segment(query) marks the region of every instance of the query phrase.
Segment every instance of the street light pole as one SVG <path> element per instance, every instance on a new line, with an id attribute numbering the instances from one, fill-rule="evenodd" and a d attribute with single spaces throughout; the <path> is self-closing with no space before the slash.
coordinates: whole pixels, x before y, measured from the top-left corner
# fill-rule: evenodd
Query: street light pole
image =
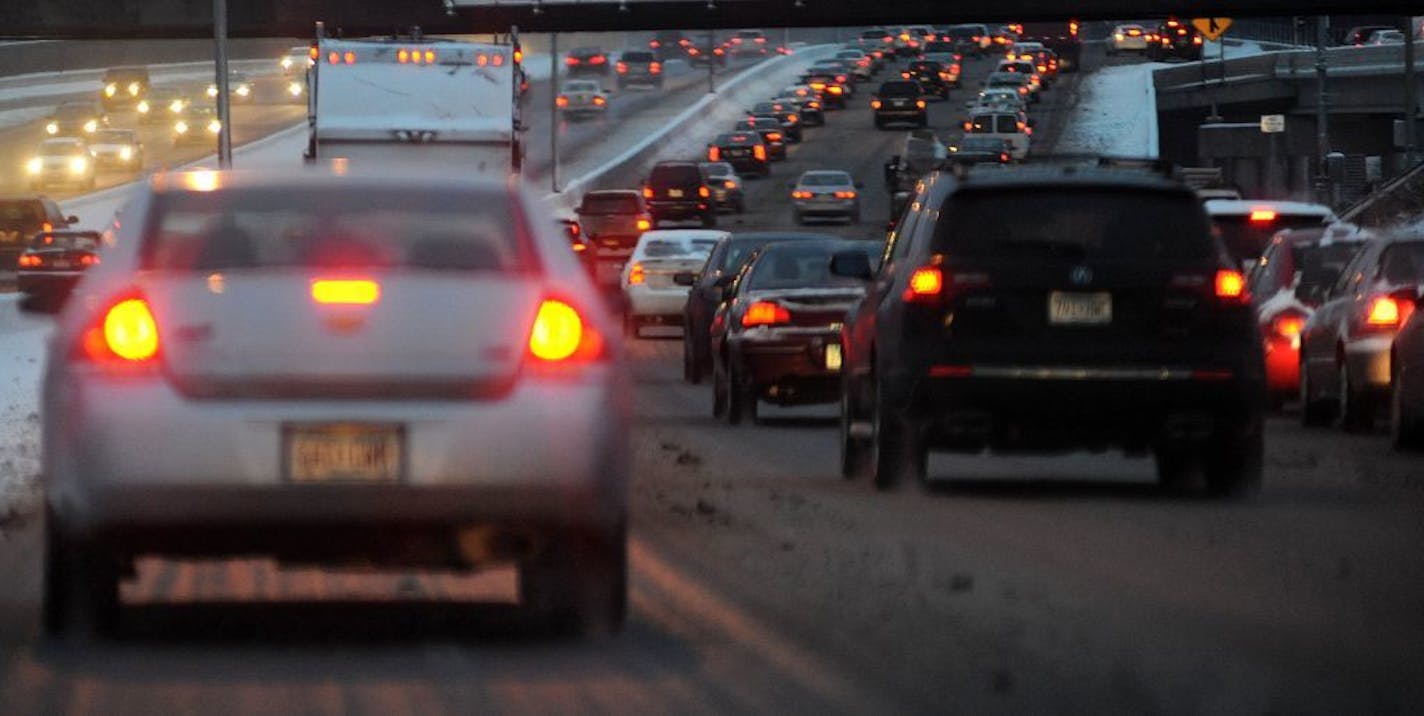
<path id="1" fill-rule="evenodd" d="M 1415 69 L 1416 53 L 1415 43 L 1416 35 L 1412 17 L 1406 16 L 1403 20 L 1405 41 L 1403 46 L 1404 58 L 1403 68 L 1404 90 L 1403 94 L 1404 104 L 1404 151 L 1405 167 L 1413 166 L 1418 145 L 1417 126 L 1416 84 L 1418 79 Z"/>
<path id="2" fill-rule="evenodd" d="M 1328 16 L 1323 15 L 1316 17 L 1316 56 L 1315 63 L 1317 96 L 1316 100 L 1317 168 L 1317 186 L 1318 198 L 1322 201 L 1329 201 L 1329 182 L 1326 165 L 1326 157 L 1330 151 L 1328 129 L 1327 60 L 1326 48 L 1328 37 Z"/>
<path id="3" fill-rule="evenodd" d="M 215 47 L 215 63 L 218 119 L 220 123 L 217 152 L 219 169 L 227 169 L 231 167 L 231 134 L 227 37 L 227 7 L 226 0 L 213 0 Z M 206 127 L 200 128 L 190 127 L 190 131 L 205 131 Z"/>
<path id="4" fill-rule="evenodd" d="M 708 71 L 707 77 L 708 83 L 708 93 L 716 93 L 714 74 L 715 66 L 715 58 L 714 37 L 713 30 L 709 29 L 707 32 L 707 44 L 705 52 L 705 56 L 707 61 Z"/>
<path id="5" fill-rule="evenodd" d="M 557 100 L 559 92 L 559 82 L 558 77 L 560 60 L 558 48 L 558 32 L 550 32 L 550 39 L 551 43 L 550 48 L 550 108 L 551 190 L 556 193 L 560 191 L 559 184 L 559 147 L 558 143 L 559 117 L 557 106 Z"/>

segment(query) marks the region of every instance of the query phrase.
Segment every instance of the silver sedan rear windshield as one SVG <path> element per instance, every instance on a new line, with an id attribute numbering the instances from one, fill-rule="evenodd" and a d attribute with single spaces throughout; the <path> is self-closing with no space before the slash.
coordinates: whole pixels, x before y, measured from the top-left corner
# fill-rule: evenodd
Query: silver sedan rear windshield
<path id="1" fill-rule="evenodd" d="M 146 269 L 178 272 L 292 267 L 523 272 L 532 266 L 531 250 L 515 227 L 508 195 L 499 191 L 446 192 L 417 189 L 326 187 L 295 190 L 284 187 L 164 194 L 157 198 L 143 249 L 142 264 Z"/>

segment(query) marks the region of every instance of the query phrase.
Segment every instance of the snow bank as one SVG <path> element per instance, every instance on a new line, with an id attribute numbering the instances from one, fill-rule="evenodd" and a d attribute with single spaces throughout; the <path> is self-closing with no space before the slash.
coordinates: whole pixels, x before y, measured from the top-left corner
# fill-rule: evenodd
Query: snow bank
<path id="1" fill-rule="evenodd" d="M 1056 153 L 1082 153 L 1134 157 L 1157 157 L 1158 143 L 1155 91 L 1152 76 L 1154 70 L 1168 65 L 1160 63 L 1143 63 L 1103 68 L 1085 78 L 1080 86 L 1080 98 L 1069 117 L 1056 149 Z"/>
<path id="2" fill-rule="evenodd" d="M 38 473 L 40 468 L 38 394 L 43 363 L 44 342 L 49 330 L 49 321 L 22 313 L 18 310 L 19 294 L 0 295 L 0 324 L 8 329 L 0 337 L 4 347 L 0 352 L 0 520 L 27 508 L 38 501 Z"/>

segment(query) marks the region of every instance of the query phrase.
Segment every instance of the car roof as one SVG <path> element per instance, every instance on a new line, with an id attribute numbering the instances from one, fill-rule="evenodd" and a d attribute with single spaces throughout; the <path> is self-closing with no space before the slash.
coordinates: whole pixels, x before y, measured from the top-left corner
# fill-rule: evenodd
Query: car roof
<path id="1" fill-rule="evenodd" d="M 1211 216 L 1225 215 L 1248 214 L 1257 210 L 1272 210 L 1279 214 L 1317 216 L 1324 217 L 1333 215 L 1333 211 L 1328 206 L 1312 203 L 1280 200 L 1224 199 L 1210 199 L 1203 203 L 1207 211 Z"/>
<path id="2" fill-rule="evenodd" d="M 728 239 L 733 242 L 744 242 L 792 240 L 800 241 L 805 240 L 830 239 L 843 240 L 833 235 L 804 232 L 756 231 L 758 232 L 741 232 L 733 233 Z"/>
<path id="3" fill-rule="evenodd" d="M 177 171 L 155 174 L 149 181 L 155 193 L 183 193 L 193 191 L 212 191 L 216 179 L 218 190 L 276 189 L 283 190 L 332 187 L 357 189 L 390 187 L 397 182 L 401 187 L 428 190 L 438 190 L 454 188 L 509 191 L 506 180 L 437 172 L 429 175 L 386 168 L 378 172 L 354 170 L 344 174 L 319 170 L 267 170 L 257 171 L 235 170 L 219 172 L 208 170 Z M 641 196 L 637 190 L 613 190 L 635 196 Z"/>
<path id="4" fill-rule="evenodd" d="M 659 229 L 646 231 L 641 234 L 639 241 L 661 239 L 719 239 L 729 234 L 726 230 L 711 229 L 676 228 L 672 229 Z"/>
<path id="5" fill-rule="evenodd" d="M 972 172 L 957 182 L 956 189 L 1001 188 L 1034 188 L 1073 187 L 1119 189 L 1141 189 L 1176 193 L 1195 202 L 1195 196 L 1189 187 L 1158 173 L 1141 170 L 1087 166 L 1024 165 L 1012 171 Z"/>
<path id="6" fill-rule="evenodd" d="M 803 178 L 808 176 L 817 175 L 835 175 L 839 177 L 842 176 L 849 178 L 851 174 L 847 171 L 838 169 L 815 169 L 813 170 L 806 170 L 801 175 Z"/>

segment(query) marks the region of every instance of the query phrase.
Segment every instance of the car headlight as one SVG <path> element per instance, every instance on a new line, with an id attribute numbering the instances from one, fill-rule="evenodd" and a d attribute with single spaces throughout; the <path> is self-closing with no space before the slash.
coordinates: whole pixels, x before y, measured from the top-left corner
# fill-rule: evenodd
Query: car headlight
<path id="1" fill-rule="evenodd" d="M 246 97 L 250 94 L 251 91 L 248 85 L 243 84 L 238 86 L 235 91 L 239 96 Z"/>
<path id="2" fill-rule="evenodd" d="M 288 91 L 291 96 L 299 96 L 304 92 L 302 84 L 294 81 L 288 84 Z"/>
<path id="3" fill-rule="evenodd" d="M 83 157 L 72 157 L 69 162 L 69 168 L 72 174 L 82 174 L 88 169 L 88 160 Z"/>
<path id="4" fill-rule="evenodd" d="M 180 113 L 184 110 L 185 106 L 183 101 L 175 98 L 169 105 L 170 112 L 175 113 Z"/>
<path id="5" fill-rule="evenodd" d="M 292 64 L 292 59 L 289 57 L 284 57 L 280 62 L 281 68 L 285 70 L 291 68 Z"/>
<path id="6" fill-rule="evenodd" d="M 105 86 L 104 91 L 105 95 L 109 97 L 113 97 L 117 91 L 117 86 L 112 83 Z"/>
<path id="7" fill-rule="evenodd" d="M 119 154 L 120 158 L 124 161 L 128 161 L 132 160 L 133 156 L 133 148 L 126 146 L 121 148 Z"/>
<path id="8" fill-rule="evenodd" d="M 206 93 L 209 98 L 216 98 L 218 91 L 216 85 L 209 85 L 207 88 Z"/>
<path id="9" fill-rule="evenodd" d="M 136 107 L 137 112 L 141 114 L 146 114 L 150 111 L 150 106 L 147 100 L 140 100 Z"/>
<path id="10" fill-rule="evenodd" d="M 59 127 L 56 122 L 50 121 L 52 122 L 47 123 L 45 128 L 47 133 L 53 135 L 58 133 Z"/>
<path id="11" fill-rule="evenodd" d="M 97 131 L 98 125 L 98 121 L 92 119 L 85 122 L 83 126 L 84 131 L 88 133 L 92 133 Z"/>
<path id="12" fill-rule="evenodd" d="M 185 134 L 188 130 L 188 124 L 184 121 L 181 120 L 175 123 L 174 128 L 175 132 L 179 134 Z"/>
<path id="13" fill-rule="evenodd" d="M 131 82 L 128 86 L 128 93 L 132 96 L 136 96 L 139 92 L 141 88 L 140 84 L 136 82 Z"/>
<path id="14" fill-rule="evenodd" d="M 32 157 L 26 164 L 27 171 L 31 174 L 40 174 L 43 168 L 43 162 L 41 158 L 37 157 Z"/>
<path id="15" fill-rule="evenodd" d="M 218 119 L 213 119 L 208 123 L 207 128 L 209 133 L 216 134 L 220 132 L 222 127 L 221 123 Z"/>

